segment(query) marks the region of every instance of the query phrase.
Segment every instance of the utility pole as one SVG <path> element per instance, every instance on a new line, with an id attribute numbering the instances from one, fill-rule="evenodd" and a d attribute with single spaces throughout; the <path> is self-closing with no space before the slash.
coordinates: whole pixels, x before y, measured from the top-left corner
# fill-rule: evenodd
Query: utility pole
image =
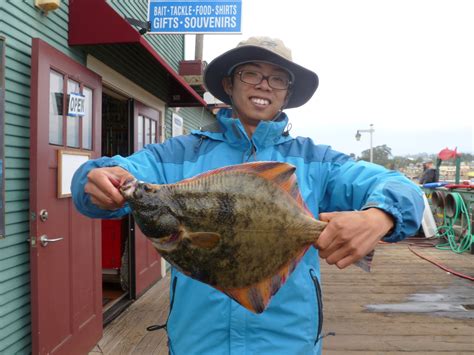
<path id="1" fill-rule="evenodd" d="M 203 34 L 196 34 L 195 39 L 195 60 L 199 60 L 202 61 L 203 57 Z"/>
<path id="2" fill-rule="evenodd" d="M 360 141 L 361 137 L 361 132 L 364 133 L 370 133 L 370 162 L 373 163 L 373 134 L 374 130 L 373 128 L 373 124 L 370 124 L 370 129 L 367 129 L 357 130 L 355 137 L 357 141 Z"/>

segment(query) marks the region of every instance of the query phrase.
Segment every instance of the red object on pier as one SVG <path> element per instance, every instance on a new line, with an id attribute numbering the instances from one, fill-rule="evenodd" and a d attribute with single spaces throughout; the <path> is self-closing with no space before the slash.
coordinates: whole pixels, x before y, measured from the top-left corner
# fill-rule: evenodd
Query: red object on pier
<path id="1" fill-rule="evenodd" d="M 444 161 L 445 160 L 454 159 L 459 156 L 461 156 L 461 154 L 459 153 L 457 153 L 457 147 L 453 150 L 449 150 L 451 149 L 446 148 L 442 150 L 438 153 L 438 158 Z"/>

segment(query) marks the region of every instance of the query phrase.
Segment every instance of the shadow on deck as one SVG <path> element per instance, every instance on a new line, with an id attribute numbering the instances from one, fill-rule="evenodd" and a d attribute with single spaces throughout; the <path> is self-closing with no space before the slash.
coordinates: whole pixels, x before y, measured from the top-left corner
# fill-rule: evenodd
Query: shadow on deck
<path id="1" fill-rule="evenodd" d="M 336 332 L 335 336 L 324 338 L 324 354 L 398 354 L 402 353 L 440 355 L 445 354 L 474 354 L 474 282 L 452 275 L 419 258 L 409 250 L 407 242 L 396 244 L 382 244 L 377 248 L 371 273 L 366 273 L 355 267 L 341 270 L 322 262 L 324 305 L 324 332 Z M 165 323 L 168 311 L 169 276 L 158 283 L 104 329 L 104 336 L 91 354 L 168 354 L 166 334 L 164 330 L 149 332 L 145 328 L 151 325 Z M 413 247 L 416 251 L 452 269 L 474 277 L 474 255 L 466 254 L 458 255 L 450 251 L 443 251 L 433 248 Z"/>

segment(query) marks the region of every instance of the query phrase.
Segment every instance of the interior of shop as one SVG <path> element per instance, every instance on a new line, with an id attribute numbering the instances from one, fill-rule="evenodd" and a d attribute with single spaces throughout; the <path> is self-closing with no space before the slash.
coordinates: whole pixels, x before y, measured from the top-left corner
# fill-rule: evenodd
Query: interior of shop
<path id="1" fill-rule="evenodd" d="M 125 217 L 120 219 L 102 220 L 102 275 L 103 297 L 104 324 L 108 323 L 131 301 L 130 254 L 129 218 Z M 104 87 L 102 99 L 102 156 L 110 156 L 119 155 L 126 156 L 130 154 L 129 104 L 130 100 Z"/>

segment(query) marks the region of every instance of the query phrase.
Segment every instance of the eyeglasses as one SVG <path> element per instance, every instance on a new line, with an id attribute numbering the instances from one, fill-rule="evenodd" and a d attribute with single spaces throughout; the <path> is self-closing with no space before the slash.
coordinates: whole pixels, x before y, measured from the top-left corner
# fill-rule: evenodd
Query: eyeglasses
<path id="1" fill-rule="evenodd" d="M 261 73 L 256 71 L 246 70 L 235 72 L 234 75 L 238 75 L 240 80 L 245 83 L 253 85 L 257 85 L 261 83 L 264 79 L 267 80 L 269 86 L 274 89 L 279 90 L 283 90 L 287 89 L 292 84 L 288 77 L 277 75 L 273 75 L 265 76 Z"/>

